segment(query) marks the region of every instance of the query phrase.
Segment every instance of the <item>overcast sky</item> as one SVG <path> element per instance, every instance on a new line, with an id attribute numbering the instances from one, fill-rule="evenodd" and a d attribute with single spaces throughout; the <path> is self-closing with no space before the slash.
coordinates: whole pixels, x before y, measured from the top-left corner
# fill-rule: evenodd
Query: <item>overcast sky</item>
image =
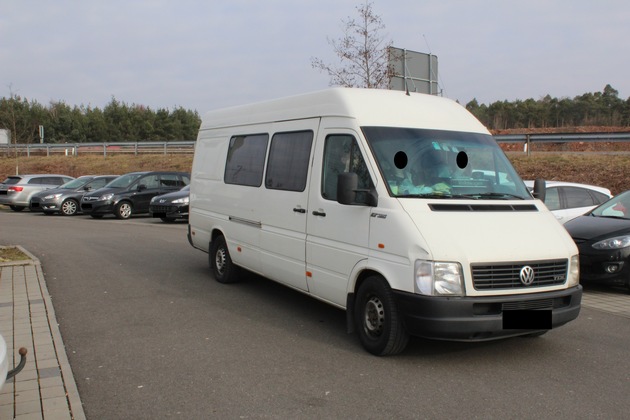
<path id="1" fill-rule="evenodd" d="M 103 108 L 111 99 L 156 109 L 181 107 L 199 112 L 328 88 L 329 76 L 310 67 L 313 56 L 335 65 L 339 63 L 327 39 L 338 39 L 344 34 L 342 20 L 359 17 L 356 8 L 365 0 L 0 0 L 0 97 L 15 95 L 47 105 L 52 101 Z M 573 97 L 589 92 L 601 92 L 607 83 L 619 91 L 621 99 L 630 97 L 630 0 L 437 0 L 372 0 L 374 12 L 382 18 L 385 29 L 380 33 L 397 47 L 437 55 L 439 64 L 439 82 L 443 95 L 464 104 L 475 98 L 481 103 L 543 97 Z"/>

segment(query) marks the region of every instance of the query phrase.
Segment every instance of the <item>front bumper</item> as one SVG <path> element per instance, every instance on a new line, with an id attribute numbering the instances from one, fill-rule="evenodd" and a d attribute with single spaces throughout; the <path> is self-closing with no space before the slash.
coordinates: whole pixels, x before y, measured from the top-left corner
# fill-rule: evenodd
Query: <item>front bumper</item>
<path id="1" fill-rule="evenodd" d="M 616 250 L 598 251 L 591 247 L 589 243 L 580 247 L 580 280 L 591 283 L 596 283 L 625 286 L 630 287 L 630 248 L 624 248 Z"/>
<path id="2" fill-rule="evenodd" d="M 43 199 L 34 197 L 30 200 L 29 205 L 29 210 L 32 211 L 57 212 L 60 211 L 60 203 L 56 201 Z"/>
<path id="3" fill-rule="evenodd" d="M 81 203 L 81 210 L 83 214 L 88 215 L 98 215 L 113 214 L 113 203 L 110 201 L 91 201 L 87 202 L 83 201 Z"/>
<path id="4" fill-rule="evenodd" d="M 170 219 L 174 220 L 181 219 L 188 219 L 189 205 L 167 205 L 151 204 L 149 210 L 150 214 L 155 218 Z"/>
<path id="5" fill-rule="evenodd" d="M 509 311 L 526 311 L 533 310 L 550 311 L 551 319 L 551 328 L 555 328 L 574 320 L 579 314 L 581 305 L 582 287 L 579 286 L 559 291 L 506 296 L 480 297 L 432 297 L 397 291 L 394 292 L 408 332 L 412 335 L 428 338 L 461 341 L 482 341 L 527 334 L 541 330 L 540 328 L 524 329 L 504 329 L 504 315 Z"/>

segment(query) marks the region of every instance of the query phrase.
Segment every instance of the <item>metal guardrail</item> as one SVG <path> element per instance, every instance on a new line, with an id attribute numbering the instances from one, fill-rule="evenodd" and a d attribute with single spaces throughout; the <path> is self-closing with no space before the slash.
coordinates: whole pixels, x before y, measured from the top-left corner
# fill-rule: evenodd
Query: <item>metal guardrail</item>
<path id="1" fill-rule="evenodd" d="M 93 143 L 74 143 L 52 144 L 45 143 L 0 145 L 0 156 L 5 155 L 11 155 L 17 153 L 28 156 L 35 155 L 47 155 L 45 156 L 64 154 L 68 156 L 76 156 L 90 154 L 101 154 L 105 156 L 117 154 L 132 154 L 136 155 L 143 154 L 193 154 L 196 141 L 170 141 L 168 142 L 115 142 Z"/>
<path id="2" fill-rule="evenodd" d="M 196 141 L 169 141 L 167 142 L 120 142 L 45 144 L 0 144 L 0 156 L 4 155 L 9 156 L 16 153 L 28 156 L 32 154 L 49 156 L 53 154 L 63 154 L 71 156 L 90 154 L 100 154 L 104 156 L 116 154 L 132 154 L 136 155 L 143 154 L 193 154 Z M 497 135 L 493 136 L 498 143 L 520 143 L 524 145 L 523 149 L 527 151 L 531 150 L 531 144 L 536 143 L 604 142 L 630 142 L 630 131 L 621 133 L 586 133 L 564 134 L 529 134 Z"/>
<path id="3" fill-rule="evenodd" d="M 630 132 L 626 132 L 622 133 L 587 133 L 565 134 L 525 134 L 503 135 L 495 135 L 493 136 L 498 143 L 508 143 L 512 142 L 521 143 L 556 143 L 579 142 L 625 142 L 630 141 Z"/>

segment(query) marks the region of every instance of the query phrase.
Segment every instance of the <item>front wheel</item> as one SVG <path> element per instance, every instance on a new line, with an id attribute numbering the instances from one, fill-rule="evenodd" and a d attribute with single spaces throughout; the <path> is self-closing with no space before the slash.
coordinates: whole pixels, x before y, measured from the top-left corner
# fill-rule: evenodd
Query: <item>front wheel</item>
<path id="1" fill-rule="evenodd" d="M 217 236 L 211 243 L 209 258 L 210 266 L 216 280 L 221 283 L 233 283 L 238 281 L 238 267 L 233 264 L 229 252 L 224 236 Z"/>
<path id="2" fill-rule="evenodd" d="M 119 203 L 118 203 L 115 208 L 115 216 L 119 219 L 125 220 L 130 218 L 132 214 L 133 211 L 131 203 L 124 201 Z"/>
<path id="3" fill-rule="evenodd" d="M 9 205 L 10 209 L 16 212 L 20 212 L 24 210 L 26 208 L 22 206 Z"/>
<path id="4" fill-rule="evenodd" d="M 71 216 L 75 215 L 78 211 L 78 204 L 75 200 L 71 199 L 70 199 L 63 201 L 61 205 L 61 214 L 65 216 Z"/>
<path id="5" fill-rule="evenodd" d="M 354 309 L 354 315 L 360 341 L 364 348 L 369 352 L 378 356 L 394 355 L 403 351 L 407 345 L 409 336 L 405 328 L 390 287 L 381 276 L 369 276 L 361 285 L 357 293 Z"/>

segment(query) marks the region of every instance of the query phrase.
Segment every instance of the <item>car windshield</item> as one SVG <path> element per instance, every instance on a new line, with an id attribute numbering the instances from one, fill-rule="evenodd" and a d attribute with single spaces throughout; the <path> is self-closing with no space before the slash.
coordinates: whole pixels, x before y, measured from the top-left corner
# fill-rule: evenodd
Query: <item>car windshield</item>
<path id="1" fill-rule="evenodd" d="M 386 182 L 391 196 L 403 198 L 488 199 L 533 199 L 501 149 L 490 135 L 450 131 L 385 127 L 362 127 L 363 132 L 373 152 L 382 175 Z"/>
<path id="2" fill-rule="evenodd" d="M 124 188 L 130 185 L 144 174 L 138 173 L 130 174 L 123 175 L 115 179 L 105 186 L 107 188 Z"/>
<path id="3" fill-rule="evenodd" d="M 80 177 L 78 178 L 70 181 L 60 186 L 59 189 L 74 189 L 82 187 L 90 181 L 91 181 L 92 177 Z"/>
<path id="4" fill-rule="evenodd" d="M 627 191 L 614 197 L 594 209 L 590 214 L 591 216 L 630 219 L 630 191 Z"/>

